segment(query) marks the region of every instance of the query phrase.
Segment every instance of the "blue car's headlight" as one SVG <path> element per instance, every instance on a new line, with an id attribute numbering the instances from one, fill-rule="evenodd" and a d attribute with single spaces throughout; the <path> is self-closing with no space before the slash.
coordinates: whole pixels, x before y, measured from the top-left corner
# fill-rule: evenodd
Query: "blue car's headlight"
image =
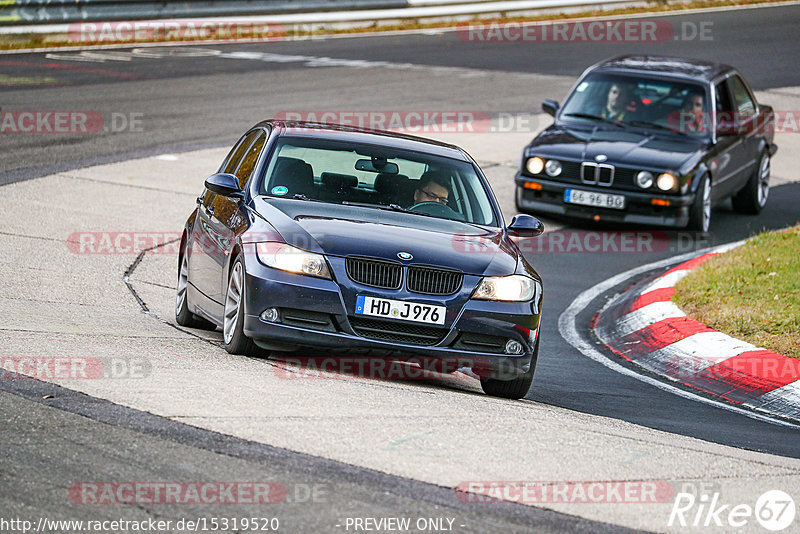
<path id="1" fill-rule="evenodd" d="M 284 243 L 276 242 L 264 242 L 256 244 L 256 252 L 259 260 L 267 266 L 294 273 L 322 278 L 331 279 L 329 268 L 323 255 L 307 252 Z"/>
<path id="2" fill-rule="evenodd" d="M 501 277 L 487 277 L 482 279 L 473 294 L 472 298 L 484 300 L 509 301 L 519 302 L 528 301 L 532 299 L 535 293 L 535 281 L 527 276 L 519 275 L 512 275 Z"/>

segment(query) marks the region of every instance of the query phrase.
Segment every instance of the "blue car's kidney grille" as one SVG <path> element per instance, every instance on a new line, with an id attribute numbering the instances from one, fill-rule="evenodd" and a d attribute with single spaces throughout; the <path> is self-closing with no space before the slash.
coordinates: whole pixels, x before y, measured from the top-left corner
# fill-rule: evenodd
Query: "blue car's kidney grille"
<path id="1" fill-rule="evenodd" d="M 346 271 L 349 278 L 358 283 L 369 286 L 386 289 L 400 289 L 402 282 L 402 272 L 403 268 L 401 264 L 378 259 L 358 257 L 347 257 L 345 261 Z"/>
<path id="2" fill-rule="evenodd" d="M 363 337 L 385 341 L 390 341 L 408 344 L 432 346 L 441 342 L 447 334 L 447 329 L 422 325 L 356 317 L 350 317 L 349 320 L 356 334 Z"/>
<path id="3" fill-rule="evenodd" d="M 434 295 L 449 295 L 457 292 L 461 288 L 463 281 L 463 273 L 455 271 L 426 267 L 412 266 L 408 268 L 407 289 L 411 292 Z"/>

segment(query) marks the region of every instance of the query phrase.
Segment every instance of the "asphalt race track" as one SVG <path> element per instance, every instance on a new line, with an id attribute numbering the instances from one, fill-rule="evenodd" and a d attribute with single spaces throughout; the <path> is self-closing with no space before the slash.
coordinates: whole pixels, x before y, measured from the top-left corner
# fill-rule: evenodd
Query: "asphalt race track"
<path id="1" fill-rule="evenodd" d="M 514 215 L 512 178 L 521 147 L 548 122 L 537 110 L 542 98 L 562 99 L 578 74 L 595 61 L 620 53 L 676 54 L 720 61 L 738 66 L 763 100 L 781 110 L 800 110 L 800 81 L 795 34 L 800 24 L 800 6 L 785 6 L 706 12 L 663 18 L 684 28 L 711 23 L 713 39 L 654 43 L 599 43 L 463 42 L 452 32 L 183 47 L 133 47 L 89 54 L 66 52 L 0 54 L 0 110 L 83 110 L 102 115 L 106 129 L 93 134 L 0 133 L 0 189 L 5 195 L 0 230 L 0 259 L 5 273 L 0 284 L 0 356 L 79 355 L 144 362 L 145 376 L 130 380 L 47 381 L 0 378 L 0 448 L 0 519 L 166 519 L 226 517 L 280 517 L 280 532 L 354 532 L 346 518 L 452 518 L 455 532 L 559 532 L 684 531 L 668 523 L 671 503 L 477 503 L 460 501 L 453 488 L 469 480 L 600 481 L 663 481 L 721 495 L 722 502 L 754 504 L 765 490 L 782 490 L 800 499 L 800 428 L 764 421 L 675 395 L 605 368 L 574 349 L 559 333 L 558 316 L 587 288 L 635 267 L 799 222 L 800 184 L 796 173 L 797 131 L 780 137 L 769 204 L 758 218 L 736 215 L 728 203 L 715 208 L 710 236 L 658 231 L 655 251 L 567 253 L 530 247 L 527 257 L 545 280 L 545 304 L 539 362 L 533 387 L 524 402 L 486 398 L 475 381 L 444 378 L 424 383 L 353 378 L 338 380 L 282 380 L 280 366 L 265 360 L 229 356 L 219 345 L 221 334 L 177 329 L 171 314 L 176 256 L 156 250 L 143 256 L 73 254 L 67 241 L 77 232 L 178 232 L 203 184 L 237 137 L 258 119 L 293 111 L 462 111 L 494 117 L 490 130 L 425 134 L 462 145 L 484 166 L 508 220 Z M 278 481 L 288 493 L 282 504 L 96 505 L 76 503 L 75 484 L 93 481 Z M 577 318 L 588 340 L 590 319 L 612 293 L 598 296 Z M 571 221 L 545 220 L 549 231 L 589 230 Z M 150 313 L 145 314 L 122 280 L 124 273 Z M 591 230 L 621 233 L 632 229 L 608 226 Z M 499 127 L 500 117 L 516 117 L 510 128 Z M 723 532 L 732 528 L 698 527 L 693 530 Z M 747 532 L 760 528 L 753 518 Z"/>

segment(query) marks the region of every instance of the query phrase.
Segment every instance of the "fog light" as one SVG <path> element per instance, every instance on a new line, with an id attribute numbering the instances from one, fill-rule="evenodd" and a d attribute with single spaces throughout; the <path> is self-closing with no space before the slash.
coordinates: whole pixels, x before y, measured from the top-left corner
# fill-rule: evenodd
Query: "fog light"
<path id="1" fill-rule="evenodd" d="M 262 320 L 269 322 L 279 322 L 279 311 L 275 308 L 269 308 L 262 312 L 261 316 L 260 316 Z"/>
<path id="2" fill-rule="evenodd" d="M 522 344 L 517 341 L 513 340 L 508 340 L 505 346 L 505 352 L 509 354 L 520 354 L 523 352 L 523 348 Z"/>

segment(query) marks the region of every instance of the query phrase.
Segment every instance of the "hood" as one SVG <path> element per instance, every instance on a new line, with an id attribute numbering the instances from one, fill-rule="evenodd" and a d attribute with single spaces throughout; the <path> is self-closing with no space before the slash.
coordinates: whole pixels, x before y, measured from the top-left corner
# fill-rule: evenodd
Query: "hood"
<path id="1" fill-rule="evenodd" d="M 502 228 L 485 228 L 459 222 L 399 212 L 307 201 L 260 197 L 255 200 L 257 210 L 264 215 L 288 243 L 305 250 L 340 257 L 352 255 L 375 257 L 404 263 L 408 265 L 421 264 L 455 269 L 478 276 L 495 276 L 515 273 L 518 263 L 515 249 L 507 239 Z M 400 252 L 410 253 L 414 258 L 404 262 L 397 257 Z"/>
<path id="2" fill-rule="evenodd" d="M 621 167 L 649 169 L 678 170 L 700 155 L 705 143 L 701 140 L 670 135 L 659 135 L 654 133 L 601 126 L 590 129 L 583 129 L 553 125 L 541 134 L 526 148 L 526 156 L 537 155 L 575 161 L 596 161 L 596 156 L 606 156 L 606 163 L 617 165 Z"/>

